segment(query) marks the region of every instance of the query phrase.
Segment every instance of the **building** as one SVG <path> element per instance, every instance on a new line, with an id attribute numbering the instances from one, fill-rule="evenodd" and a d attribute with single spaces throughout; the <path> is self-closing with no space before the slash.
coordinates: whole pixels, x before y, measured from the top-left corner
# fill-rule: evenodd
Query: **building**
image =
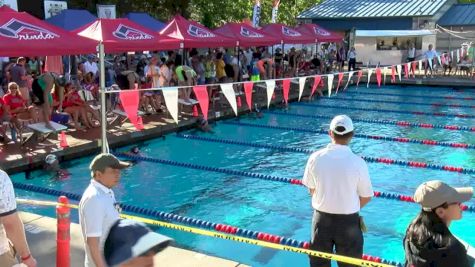
<path id="1" fill-rule="evenodd" d="M 455 4 L 437 21 L 437 27 L 439 31 L 437 34 L 437 46 L 439 50 L 450 51 L 463 45 L 467 45 L 471 42 L 475 42 L 475 4 Z"/>
<path id="2" fill-rule="evenodd" d="M 429 44 L 437 45 L 437 22 L 458 2 L 454 0 L 326 0 L 302 12 L 296 19 L 308 23 L 314 23 L 331 30 L 350 33 L 349 43 L 354 45 L 358 53 L 358 60 L 364 63 L 388 65 L 397 64 L 405 61 L 409 43 L 415 44 L 417 55 L 421 55 L 427 48 Z"/>

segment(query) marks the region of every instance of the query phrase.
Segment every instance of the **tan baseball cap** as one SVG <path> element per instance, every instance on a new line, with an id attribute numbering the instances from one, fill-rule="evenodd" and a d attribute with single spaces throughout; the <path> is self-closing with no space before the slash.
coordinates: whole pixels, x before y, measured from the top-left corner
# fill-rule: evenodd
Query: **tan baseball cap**
<path id="1" fill-rule="evenodd" d="M 96 171 L 104 172 L 104 170 L 108 167 L 109 167 L 113 169 L 123 169 L 129 167 L 130 165 L 129 163 L 121 161 L 114 156 L 114 155 L 106 153 L 102 153 L 102 154 L 97 155 L 92 161 L 89 168 L 93 173 Z"/>
<path id="2" fill-rule="evenodd" d="M 432 180 L 434 181 L 429 181 L 422 184 L 417 188 L 414 197 L 414 202 L 421 204 L 423 209 L 429 211 L 446 203 L 460 203 L 465 202 L 471 199 L 473 195 L 473 187 L 465 187 L 455 188 L 448 185 L 441 181 L 437 180 Z"/>

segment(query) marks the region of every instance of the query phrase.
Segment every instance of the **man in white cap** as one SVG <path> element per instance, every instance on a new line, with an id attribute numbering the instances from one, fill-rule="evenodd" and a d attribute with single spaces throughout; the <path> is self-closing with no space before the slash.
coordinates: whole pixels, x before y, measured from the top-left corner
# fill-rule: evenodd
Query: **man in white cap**
<path id="1" fill-rule="evenodd" d="M 362 158 L 354 154 L 348 146 L 353 136 L 354 127 L 351 119 L 345 115 L 338 115 L 331 121 L 329 133 L 332 142 L 327 147 L 313 153 L 308 160 L 302 182 L 308 189 L 312 198 L 313 216 L 310 249 L 330 253 L 334 253 L 334 247 L 338 254 L 358 258 L 362 258 L 363 243 L 362 226 L 359 214 L 360 209 L 368 203 L 373 195 L 372 185 L 370 179 L 367 165 Z M 310 263 L 311 267 L 320 266 L 331 266 L 330 260 L 310 256 Z M 351 266 L 351 265 L 339 263 L 339 266 Z"/>
<path id="2" fill-rule="evenodd" d="M 119 208 L 112 190 L 120 181 L 120 171 L 130 165 L 119 160 L 113 155 L 104 153 L 95 157 L 90 165 L 92 179 L 90 184 L 83 194 L 79 204 L 79 218 L 83 236 L 85 243 L 85 249 L 86 253 L 85 262 L 85 267 L 105 267 L 107 266 L 102 253 L 102 249 L 109 229 L 119 218 Z"/>

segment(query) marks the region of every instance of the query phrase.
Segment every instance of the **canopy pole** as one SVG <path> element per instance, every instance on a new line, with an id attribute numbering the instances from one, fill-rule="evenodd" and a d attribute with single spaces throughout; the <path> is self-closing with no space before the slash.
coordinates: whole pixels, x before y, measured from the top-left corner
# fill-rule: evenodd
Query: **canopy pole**
<path id="1" fill-rule="evenodd" d="M 106 104 L 105 81 L 105 63 L 104 46 L 102 42 L 100 42 L 98 46 L 99 53 L 100 67 L 100 82 L 101 104 L 101 141 L 102 153 L 108 153 L 109 151 L 108 145 L 107 142 L 107 131 L 106 108 Z"/>

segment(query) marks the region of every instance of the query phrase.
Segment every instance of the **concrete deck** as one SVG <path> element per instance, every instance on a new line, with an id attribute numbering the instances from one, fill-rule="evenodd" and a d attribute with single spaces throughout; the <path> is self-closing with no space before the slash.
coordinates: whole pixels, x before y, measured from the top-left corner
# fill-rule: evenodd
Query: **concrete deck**
<path id="1" fill-rule="evenodd" d="M 56 219 L 51 218 L 29 213 L 20 212 L 21 218 L 25 225 L 25 230 L 30 248 L 40 267 L 51 267 L 56 266 Z M 170 246 L 155 256 L 155 266 L 180 267 L 195 267 L 199 266 L 214 267 L 245 267 L 245 265 L 232 261 Z M 84 259 L 83 238 L 81 234 L 81 230 L 79 224 L 71 224 L 71 267 L 84 267 Z"/>

